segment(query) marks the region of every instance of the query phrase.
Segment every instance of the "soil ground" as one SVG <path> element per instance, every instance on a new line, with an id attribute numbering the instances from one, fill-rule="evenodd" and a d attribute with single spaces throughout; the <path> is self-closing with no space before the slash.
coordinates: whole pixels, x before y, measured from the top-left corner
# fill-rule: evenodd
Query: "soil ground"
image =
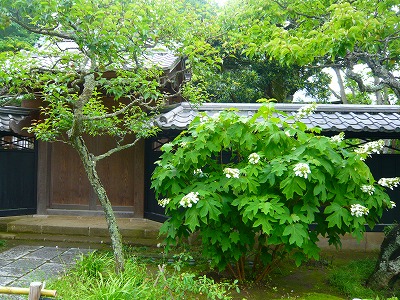
<path id="1" fill-rule="evenodd" d="M 340 251 L 328 251 L 322 252 L 321 257 L 319 261 L 311 261 L 298 268 L 290 260 L 283 263 L 272 273 L 264 283 L 257 285 L 247 285 L 241 287 L 241 293 L 234 296 L 235 300 L 241 300 L 244 298 L 250 300 L 281 299 L 298 299 L 310 294 L 315 294 L 312 298 L 316 300 L 339 299 L 348 299 L 345 295 L 341 295 L 337 290 L 328 283 L 328 273 L 334 268 L 339 268 L 351 261 L 370 258 L 374 260 L 378 258 L 378 252 L 371 252 L 342 250 Z"/>

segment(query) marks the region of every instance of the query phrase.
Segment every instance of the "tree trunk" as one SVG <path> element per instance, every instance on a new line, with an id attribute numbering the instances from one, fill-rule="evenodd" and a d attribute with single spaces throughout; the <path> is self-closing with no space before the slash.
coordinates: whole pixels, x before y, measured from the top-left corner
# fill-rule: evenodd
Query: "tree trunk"
<path id="1" fill-rule="evenodd" d="M 347 95 L 346 97 L 345 89 L 342 77 L 339 68 L 334 67 L 333 69 L 337 77 L 338 84 L 340 89 L 340 94 L 341 102 L 344 104 L 348 104 Z"/>
<path id="2" fill-rule="evenodd" d="M 367 286 L 373 289 L 379 290 L 380 289 L 384 289 L 392 286 L 398 278 L 400 273 L 400 225 L 395 226 L 384 239 L 382 243 L 379 258 L 374 271 L 367 281 Z"/>
<path id="3" fill-rule="evenodd" d="M 375 93 L 376 99 L 376 103 L 377 105 L 381 105 L 385 104 L 384 101 L 384 99 L 382 95 L 381 91 L 376 91 Z M 378 77 L 374 76 L 374 84 L 376 85 L 380 84 L 380 81 Z"/>
<path id="4" fill-rule="evenodd" d="M 84 168 L 87 174 L 89 181 L 95 192 L 102 206 L 106 219 L 113 249 L 115 262 L 115 268 L 117 273 L 121 273 L 124 269 L 125 263 L 123 252 L 122 240 L 120 232 L 112 206 L 109 200 L 105 189 L 97 173 L 96 166 L 96 162 L 93 155 L 89 152 L 83 139 L 80 135 L 71 140 L 73 146 L 77 151 L 83 163 Z"/>

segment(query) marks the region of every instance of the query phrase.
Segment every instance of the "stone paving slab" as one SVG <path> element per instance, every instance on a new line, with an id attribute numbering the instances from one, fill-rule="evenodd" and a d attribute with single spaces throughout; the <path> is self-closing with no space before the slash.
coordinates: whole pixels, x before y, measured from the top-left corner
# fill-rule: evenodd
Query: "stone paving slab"
<path id="1" fill-rule="evenodd" d="M 30 283 L 36 281 L 43 282 L 60 275 L 73 265 L 80 256 L 94 251 L 89 249 L 71 248 L 65 248 L 42 246 L 30 246 L 20 245 L 0 253 L 0 286 L 29 287 Z M 27 296 L 11 295 L 0 294 L 0 300 L 14 300 L 27 299 Z"/>

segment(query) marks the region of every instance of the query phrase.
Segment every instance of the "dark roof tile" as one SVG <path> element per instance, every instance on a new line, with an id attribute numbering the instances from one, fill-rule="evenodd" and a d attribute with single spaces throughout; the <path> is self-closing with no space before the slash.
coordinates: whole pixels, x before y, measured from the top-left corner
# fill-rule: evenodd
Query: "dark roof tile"
<path id="1" fill-rule="evenodd" d="M 385 133 L 387 135 L 399 137 L 400 129 L 400 106 L 382 105 L 346 105 L 320 104 L 312 115 L 305 117 L 302 121 L 311 127 L 318 126 L 324 131 L 335 132 L 349 132 L 379 134 Z M 240 115 L 245 116 L 251 116 L 262 104 L 212 103 L 205 104 L 196 108 L 187 103 L 181 103 L 179 106 L 164 114 L 160 115 L 157 124 L 163 129 L 185 129 L 198 112 L 205 112 L 211 116 L 216 113 L 225 109 L 233 107 L 237 108 Z M 276 104 L 276 109 L 283 111 L 292 117 L 303 104 L 287 104 Z"/>
<path id="2" fill-rule="evenodd" d="M 13 121 L 16 123 L 18 123 L 30 114 L 31 110 L 30 109 L 15 107 L 0 107 L 0 132 L 10 132 L 12 131 L 10 127 L 10 122 Z"/>

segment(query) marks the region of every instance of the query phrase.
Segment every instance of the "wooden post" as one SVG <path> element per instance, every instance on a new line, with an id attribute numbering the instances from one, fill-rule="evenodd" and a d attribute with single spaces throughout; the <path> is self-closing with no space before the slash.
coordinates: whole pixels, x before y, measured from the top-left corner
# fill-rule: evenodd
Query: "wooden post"
<path id="1" fill-rule="evenodd" d="M 28 300 L 39 300 L 41 295 L 42 283 L 40 282 L 32 282 L 30 285 Z"/>
<path id="2" fill-rule="evenodd" d="M 30 289 L 30 288 L 13 287 L 5 286 L 0 286 L 0 295 L 3 294 L 10 294 L 25 295 L 29 295 Z M 56 297 L 56 293 L 57 294 L 56 290 L 50 290 L 42 289 L 41 292 L 41 296 Z M 1 295 L 0 298 L 1 300 Z"/>

